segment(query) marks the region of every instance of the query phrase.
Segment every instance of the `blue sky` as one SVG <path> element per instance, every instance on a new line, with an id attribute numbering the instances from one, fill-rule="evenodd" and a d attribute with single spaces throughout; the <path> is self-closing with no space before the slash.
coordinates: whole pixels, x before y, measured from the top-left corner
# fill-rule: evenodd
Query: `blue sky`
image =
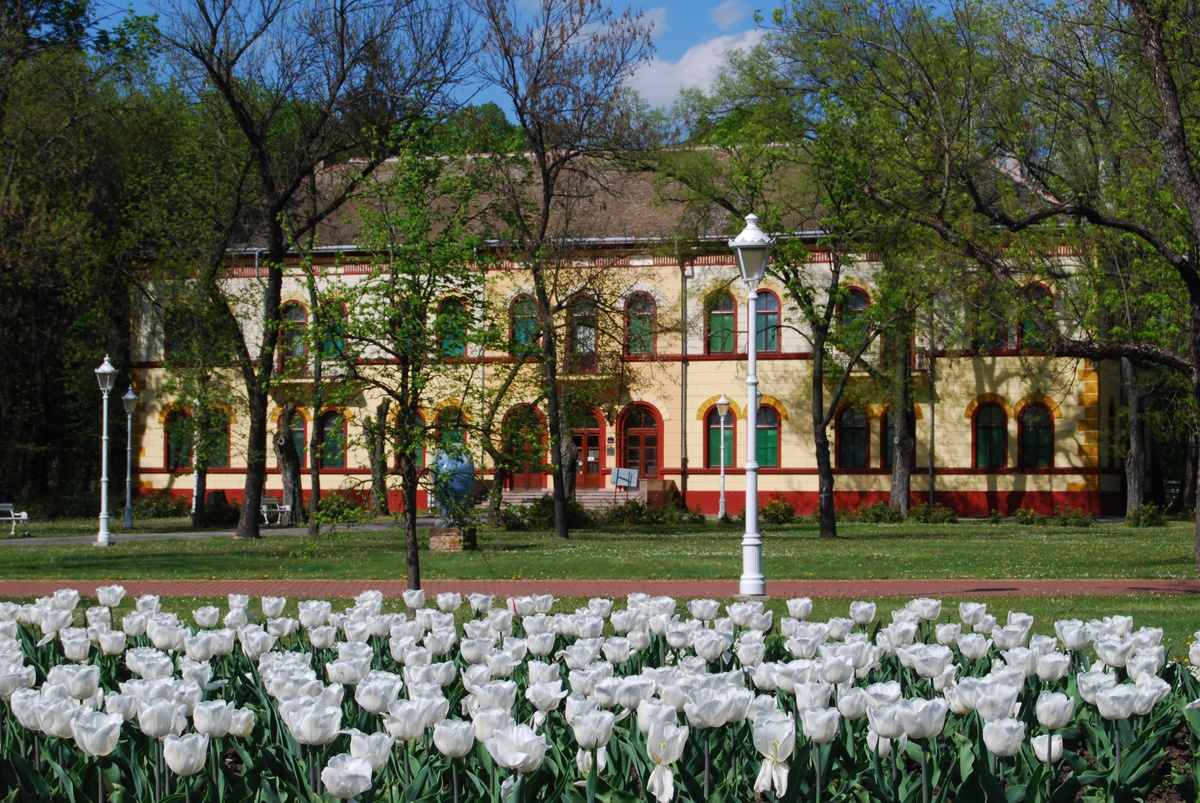
<path id="1" fill-rule="evenodd" d="M 773 7 L 734 0 L 661 0 L 642 6 L 643 12 L 654 25 L 654 40 L 657 50 L 655 59 L 640 70 L 632 85 L 654 106 L 670 106 L 680 89 L 690 85 L 708 88 L 722 60 L 722 54 L 729 49 L 746 48 L 757 42 L 763 31 L 754 28 L 754 13 L 757 8 L 768 16 Z"/>
<path id="2" fill-rule="evenodd" d="M 640 6 L 645 16 L 653 25 L 653 40 L 656 47 L 656 57 L 641 69 L 632 81 L 633 86 L 654 106 L 669 107 L 681 89 L 687 86 L 700 86 L 706 89 L 714 78 L 725 50 L 748 47 L 758 40 L 762 32 L 754 27 L 754 15 L 756 8 L 768 15 L 774 6 L 740 0 L 649 0 Z M 154 0 L 99 0 L 117 13 L 128 6 L 138 13 L 153 13 Z M 614 10 L 623 10 L 627 0 L 613 0 Z M 475 96 L 475 103 L 491 99 L 485 92 Z"/>

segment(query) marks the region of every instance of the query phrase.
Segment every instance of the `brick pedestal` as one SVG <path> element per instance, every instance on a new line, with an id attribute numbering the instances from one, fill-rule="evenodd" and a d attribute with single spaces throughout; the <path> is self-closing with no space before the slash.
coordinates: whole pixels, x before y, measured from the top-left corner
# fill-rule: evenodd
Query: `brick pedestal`
<path id="1" fill-rule="evenodd" d="M 452 527 L 434 528 L 430 536 L 430 552 L 448 552 L 473 551 L 477 549 L 476 531 L 474 527 L 465 528 L 461 531 L 457 528 Z"/>

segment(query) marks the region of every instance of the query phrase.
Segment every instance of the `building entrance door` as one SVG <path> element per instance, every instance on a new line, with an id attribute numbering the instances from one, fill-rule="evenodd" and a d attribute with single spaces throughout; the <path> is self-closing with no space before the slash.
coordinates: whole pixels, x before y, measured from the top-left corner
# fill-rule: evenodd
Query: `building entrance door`
<path id="1" fill-rule="evenodd" d="M 576 488 L 602 488 L 604 460 L 602 449 L 602 428 L 598 418 L 592 411 L 581 415 L 573 423 L 573 439 L 578 451 L 578 462 L 576 468 Z"/>

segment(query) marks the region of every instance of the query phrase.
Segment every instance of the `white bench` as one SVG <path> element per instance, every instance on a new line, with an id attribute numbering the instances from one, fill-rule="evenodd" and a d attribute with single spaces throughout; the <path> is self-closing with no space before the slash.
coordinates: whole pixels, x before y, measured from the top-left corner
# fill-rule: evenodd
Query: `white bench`
<path id="1" fill-rule="evenodd" d="M 19 522 L 23 525 L 23 536 L 27 538 L 30 534 L 29 529 L 29 516 L 27 512 L 21 511 L 16 511 L 13 504 L 5 503 L 0 503 L 0 524 L 7 522 L 11 523 L 10 536 L 16 536 L 16 527 Z"/>
<path id="2" fill-rule="evenodd" d="M 279 525 L 290 524 L 291 520 L 291 505 L 283 505 L 279 499 L 274 497 L 264 497 L 261 502 L 260 511 L 265 525 L 271 525 L 271 516 L 275 515 L 275 524 Z"/>

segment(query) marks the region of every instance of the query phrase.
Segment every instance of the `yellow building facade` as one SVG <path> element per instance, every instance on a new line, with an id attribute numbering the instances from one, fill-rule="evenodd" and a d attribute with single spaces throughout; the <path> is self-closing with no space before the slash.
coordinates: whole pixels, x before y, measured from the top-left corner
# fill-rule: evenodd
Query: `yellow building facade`
<path id="1" fill-rule="evenodd" d="M 720 246 L 681 260 L 662 239 L 596 240 L 556 274 L 563 388 L 578 401 L 569 421 L 579 456 L 576 486 L 594 504 L 627 498 L 612 485 L 614 468 L 636 468 L 641 491 L 652 496 L 678 492 L 689 508 L 717 513 L 724 442 L 726 510 L 734 516 L 744 508 L 747 347 L 752 330 L 757 338 L 759 391 L 758 448 L 760 504 L 781 497 L 805 514 L 817 507 L 817 471 L 811 413 L 812 355 L 798 311 L 782 285 L 768 277 L 760 287 L 757 322 L 747 321 L 747 295 L 730 252 Z M 915 347 L 916 454 L 912 472 L 912 502 L 945 504 L 963 515 L 1010 514 L 1021 508 L 1047 513 L 1065 504 L 1095 514 L 1121 511 L 1124 503 L 1116 443 L 1119 384 L 1111 367 L 1046 356 L 1022 347 L 1016 331 L 992 349 L 957 349 L 918 338 Z M 192 405 L 171 395 L 164 328 L 148 304 L 134 325 L 134 371 L 142 400 L 134 422 L 137 487 L 188 496 L 194 487 L 187 431 Z M 512 370 L 521 376 L 501 403 L 500 420 L 531 408 L 541 417 L 540 365 L 529 361 L 517 368 L 510 348 L 475 346 L 468 333 L 428 392 L 423 409 L 433 449 L 443 411 L 461 410 L 465 443 L 485 483 L 496 476 L 474 429 Z M 887 403 L 864 373 L 850 378 L 850 391 L 829 427 L 838 509 L 849 510 L 888 499 L 891 477 Z M 293 437 L 301 445 L 318 425 L 335 448 L 322 454 L 322 490 L 365 490 L 371 477 L 362 426 L 379 404 L 379 392 L 357 389 L 317 412 L 301 409 Z M 510 340 L 522 338 L 533 287 L 522 265 L 503 259 L 478 267 L 479 290 L 462 300 L 474 327 L 507 327 Z M 210 457 L 206 485 L 237 502 L 244 486 L 246 424 L 233 375 L 227 377 L 228 452 Z M 264 272 L 250 251 L 232 257 L 226 280 L 245 306 L 244 331 L 253 345 Z M 350 247 L 324 249 L 319 273 L 325 288 L 349 288 L 368 279 L 365 254 Z M 297 266 L 287 268 L 283 294 L 285 319 L 302 328 L 309 316 L 308 289 Z M 502 479 L 510 493 L 526 496 L 550 489 L 544 454 Z M 854 309 L 870 306 L 874 265 L 863 260 L 844 279 Z M 272 433 L 283 401 L 301 399 L 310 374 L 304 369 L 282 376 L 273 390 Z M 278 466 L 270 454 L 266 495 L 280 495 Z M 814 246 L 810 268 L 818 284 L 829 258 Z M 723 394 L 731 403 L 724 430 L 715 406 Z M 366 360 L 373 372 L 395 370 L 384 360 Z M 296 346 L 284 336 L 281 350 Z"/>

